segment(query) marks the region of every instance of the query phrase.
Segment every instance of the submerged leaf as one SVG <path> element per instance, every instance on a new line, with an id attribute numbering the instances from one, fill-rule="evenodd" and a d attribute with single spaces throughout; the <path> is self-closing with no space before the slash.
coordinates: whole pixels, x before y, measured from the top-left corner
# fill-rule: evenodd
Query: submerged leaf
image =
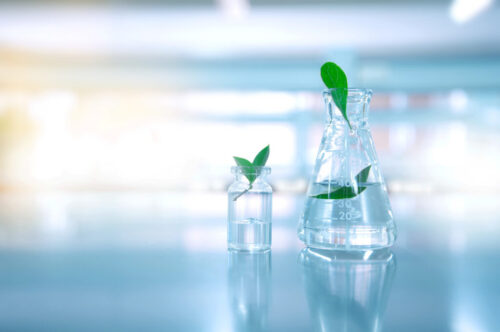
<path id="1" fill-rule="evenodd" d="M 327 62 L 322 65 L 321 70 L 321 76 L 324 83 L 329 89 L 336 89 L 332 91 L 332 97 L 335 103 L 340 110 L 344 118 L 347 122 L 350 128 L 352 128 L 347 116 L 347 108 L 348 86 L 346 74 L 344 72 L 338 65 L 332 62 Z"/>
<path id="2" fill-rule="evenodd" d="M 365 168 L 355 177 L 356 181 L 357 184 L 362 183 L 366 183 L 366 182 L 368 178 L 371 167 L 371 165 L 370 165 Z"/>
<path id="3" fill-rule="evenodd" d="M 329 193 L 320 194 L 312 197 L 320 199 L 346 199 L 355 197 L 361 193 L 367 188 L 365 187 L 360 187 L 358 188 L 358 192 L 357 194 L 353 187 L 349 187 L 345 186 Z"/>
<path id="4" fill-rule="evenodd" d="M 358 186 L 357 193 L 353 186 L 342 186 L 344 187 L 337 188 L 329 193 L 325 193 L 312 196 L 311 197 L 319 199 L 347 199 L 355 197 L 363 192 L 368 187 L 364 186 Z M 370 168 L 371 170 L 371 165 L 369 165 L 355 176 L 357 186 L 361 183 L 365 184 L 369 176 Z"/>

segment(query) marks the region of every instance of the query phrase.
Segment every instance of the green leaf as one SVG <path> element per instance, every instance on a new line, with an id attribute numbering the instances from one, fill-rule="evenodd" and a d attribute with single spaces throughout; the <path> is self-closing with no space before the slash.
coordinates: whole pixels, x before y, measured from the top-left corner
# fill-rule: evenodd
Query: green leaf
<path id="1" fill-rule="evenodd" d="M 324 83 L 329 89 L 336 89 L 332 91 L 332 97 L 335 103 L 340 110 L 344 118 L 347 122 L 350 128 L 352 128 L 347 116 L 347 108 L 348 86 L 346 74 L 344 72 L 338 65 L 332 62 L 327 62 L 322 65 L 321 70 L 321 76 Z"/>
<path id="2" fill-rule="evenodd" d="M 252 163 L 246 159 L 233 156 L 235 157 L 233 157 L 238 166 L 242 167 L 242 171 L 243 175 L 247 178 L 251 185 L 255 180 L 256 178 L 256 174 L 255 169 Z"/>
<path id="3" fill-rule="evenodd" d="M 247 192 L 252 189 L 252 185 L 255 180 L 259 174 L 258 175 L 257 167 L 264 167 L 268 159 L 270 152 L 270 146 L 268 145 L 260 151 L 255 157 L 253 163 L 252 163 L 246 159 L 238 157 L 233 157 L 239 167 L 241 167 L 243 175 L 248 179 L 249 183 L 249 187 L 234 197 L 232 201 L 235 201 L 241 196 Z"/>
<path id="4" fill-rule="evenodd" d="M 253 166 L 260 167 L 258 166 L 262 167 L 265 166 L 266 163 L 268 159 L 270 151 L 269 145 L 268 145 L 258 153 L 254 159 L 253 164 Z"/>
<path id="5" fill-rule="evenodd" d="M 365 168 L 359 173 L 358 174 L 355 178 L 356 179 L 356 183 L 366 183 L 366 182 L 368 178 L 371 167 L 371 165 L 370 165 Z"/>
<path id="6" fill-rule="evenodd" d="M 353 187 L 349 187 L 345 186 L 341 187 L 336 190 L 329 193 L 320 194 L 312 197 L 320 199 L 347 199 L 355 197 L 366 189 L 366 187 L 360 187 L 358 188 L 359 192 L 357 194 Z"/>
<path id="7" fill-rule="evenodd" d="M 322 199 L 347 199 L 355 197 L 363 192 L 368 187 L 364 186 L 359 186 L 357 193 L 353 186 L 342 186 L 344 187 L 337 188 L 329 193 L 325 193 L 312 196 L 313 198 Z M 369 165 L 356 175 L 355 179 L 357 184 L 364 183 L 367 181 L 371 167 L 371 165 Z"/>

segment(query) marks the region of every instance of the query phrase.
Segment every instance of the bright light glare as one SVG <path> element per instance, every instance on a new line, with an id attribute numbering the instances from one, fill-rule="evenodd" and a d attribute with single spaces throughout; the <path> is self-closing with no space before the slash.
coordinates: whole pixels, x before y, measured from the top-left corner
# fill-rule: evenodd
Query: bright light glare
<path id="1" fill-rule="evenodd" d="M 449 98 L 449 103 L 451 108 L 453 112 L 458 113 L 462 113 L 466 110 L 468 103 L 468 97 L 466 92 L 462 90 L 455 90 L 450 93 Z"/>
<path id="2" fill-rule="evenodd" d="M 470 20 L 486 9 L 492 4 L 493 0 L 456 0 L 451 4 L 450 11 L 450 15 L 453 20 L 458 23 L 464 23 Z"/>
<path id="3" fill-rule="evenodd" d="M 408 150 L 411 145 L 415 143 L 416 139 L 416 131 L 415 127 L 407 124 L 396 124 L 389 128 L 389 143 L 391 150 L 397 153 L 403 153 Z"/>
<path id="4" fill-rule="evenodd" d="M 221 115 L 241 115 L 242 113 L 257 114 L 285 114 L 298 109 L 303 104 L 304 94 L 295 94 L 284 92 L 256 92 L 252 93 L 246 92 L 241 92 L 219 91 L 217 92 L 211 91 L 209 92 L 195 92 L 187 93 L 176 98 L 180 107 L 192 112 L 200 112 Z"/>
<path id="5" fill-rule="evenodd" d="M 248 0 L 217 0 L 217 4 L 222 11 L 225 16 L 231 19 L 241 19 L 248 15 L 250 8 L 250 4 Z"/>
<path id="6" fill-rule="evenodd" d="M 69 139 L 68 118 L 76 103 L 76 96 L 70 92 L 62 91 L 52 91 L 39 96 L 32 101 L 29 106 L 29 111 L 33 119 L 37 121 L 39 128 L 39 136 L 36 142 L 34 163 L 37 167 L 32 169 L 35 179 L 43 181 L 59 180 L 65 169 L 65 163 L 68 161 L 66 156 L 71 150 Z"/>
<path id="7" fill-rule="evenodd" d="M 486 331 L 481 315 L 478 311 L 477 295 L 464 286 L 462 281 L 458 278 L 458 285 L 454 289 L 454 299 L 452 307 L 452 321 L 453 331 L 460 332 L 485 332 Z"/>

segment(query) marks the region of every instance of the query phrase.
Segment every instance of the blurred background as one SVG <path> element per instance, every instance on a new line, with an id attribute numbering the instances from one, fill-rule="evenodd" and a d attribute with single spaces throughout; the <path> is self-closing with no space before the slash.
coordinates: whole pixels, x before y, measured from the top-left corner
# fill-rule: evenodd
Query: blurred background
<path id="1" fill-rule="evenodd" d="M 269 142 L 272 148 L 273 183 L 278 191 L 304 191 L 322 132 L 324 119 L 319 68 L 325 60 L 336 61 L 346 70 L 351 86 L 370 88 L 374 91 L 370 123 L 384 173 L 391 191 L 496 191 L 500 182 L 500 51 L 500 9 L 489 0 L 429 1 L 323 1 L 223 0 L 111 1 L 21 1 L 0 2 L 0 186 L 1 190 L 129 190 L 224 191 L 231 178 L 232 155 L 251 157 Z"/>
<path id="2" fill-rule="evenodd" d="M 500 71 L 500 7 L 491 0 L 401 1 L 196 0 L 138 1 L 88 0 L 72 1 L 4 1 L 0 1 L 0 189 L 8 201 L 16 193 L 62 193 L 51 208 L 44 200 L 41 209 L 52 211 L 63 221 L 69 213 L 65 199 L 79 194 L 173 192 L 198 194 L 190 197 L 222 197 L 231 179 L 232 155 L 252 158 L 265 144 L 271 144 L 272 183 L 276 193 L 303 194 L 322 133 L 325 118 L 319 69 L 323 61 L 335 61 L 345 69 L 352 87 L 373 88 L 374 94 L 371 106 L 370 125 L 390 193 L 456 193 L 488 195 L 498 192 L 500 184 Z M 216 210 L 210 199 L 180 199 L 171 206 L 196 217 L 191 205 Z M 221 203 L 213 218 L 225 219 L 225 203 Z M 275 212 L 295 216 L 289 205 L 285 204 Z M 162 197 L 157 205 L 168 204 Z"/>
<path id="3" fill-rule="evenodd" d="M 370 125 L 400 231 L 399 245 L 409 248 L 442 248 L 459 254 L 471 246 L 497 250 L 500 174 L 500 6 L 493 0 L 128 0 L 82 0 L 70 1 L 0 0 L 0 248 L 4 263 L 2 294 L 14 296 L 10 281 L 31 273 L 9 275 L 7 267 L 28 266 L 38 258 L 13 255 L 13 250 L 113 248 L 183 248 L 191 252 L 207 252 L 225 249 L 226 189 L 231 181 L 232 155 L 251 158 L 265 145 L 270 144 L 271 182 L 274 188 L 273 252 L 298 251 L 295 229 L 309 175 L 321 137 L 325 118 L 319 69 L 324 61 L 334 61 L 345 69 L 351 87 L 373 88 Z M 473 327 L 495 325 L 479 314 L 463 316 L 470 298 L 464 295 L 442 325 Z M 62 258 L 56 268 L 69 272 L 70 263 Z M 39 295 L 32 303 L 45 303 L 46 297 Z M 4 316 L 2 322 L 15 322 Z M 17 285 L 22 294 L 25 284 Z M 396 330 L 406 330 L 395 323 Z"/>

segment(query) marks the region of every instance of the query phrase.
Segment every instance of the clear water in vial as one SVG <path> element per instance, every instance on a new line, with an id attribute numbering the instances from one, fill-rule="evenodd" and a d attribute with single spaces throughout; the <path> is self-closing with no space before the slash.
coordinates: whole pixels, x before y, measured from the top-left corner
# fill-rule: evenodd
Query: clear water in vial
<path id="1" fill-rule="evenodd" d="M 271 206 L 272 194 L 267 192 L 248 192 L 241 196 L 235 201 L 232 200 L 239 193 L 229 194 L 228 243 L 228 248 L 233 250 L 252 251 L 265 251 L 271 249 L 271 233 L 272 229 L 271 218 Z"/>
<path id="2" fill-rule="evenodd" d="M 387 247 L 391 246 L 395 239 L 395 232 L 392 213 L 385 189 L 381 183 L 360 183 L 359 186 L 365 186 L 366 190 L 354 198 L 346 199 L 319 199 L 312 197 L 307 198 L 304 215 L 307 220 L 301 220 L 302 230 L 300 236 L 306 245 L 316 248 L 358 250 Z M 328 193 L 328 185 L 321 183 L 315 183 L 311 191 L 315 193 Z"/>

